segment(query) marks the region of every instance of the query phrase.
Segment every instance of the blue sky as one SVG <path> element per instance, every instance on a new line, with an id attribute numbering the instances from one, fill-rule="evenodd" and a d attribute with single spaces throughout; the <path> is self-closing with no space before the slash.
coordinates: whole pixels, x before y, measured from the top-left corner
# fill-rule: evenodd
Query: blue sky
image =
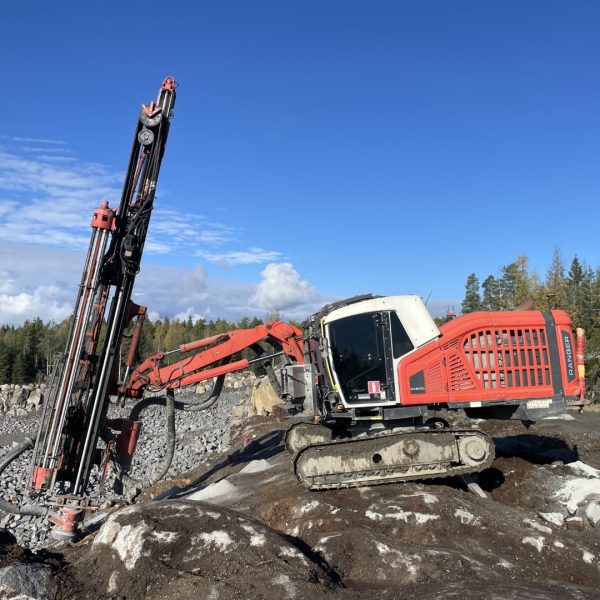
<path id="1" fill-rule="evenodd" d="M 280 308 L 285 316 L 301 318 L 326 301 L 359 293 L 416 293 L 428 298 L 434 314 L 461 303 L 466 276 L 474 271 L 483 279 L 523 253 L 543 276 L 557 243 L 568 260 L 575 254 L 595 267 L 600 263 L 600 248 L 588 228 L 599 221 L 600 155 L 599 4 L 595 2 L 399 2 L 310 1 L 296 2 L 169 2 L 167 10 L 158 2 L 48 3 L 35 0 L 3 6 L 4 33 L 0 39 L 4 85 L 4 117 L 0 122 L 0 322 L 18 322 L 36 315 L 58 319 L 67 315 L 75 295 L 93 207 L 104 197 L 117 201 L 139 104 L 153 99 L 164 75 L 171 74 L 181 83 L 136 299 L 155 314 L 236 318 Z"/>

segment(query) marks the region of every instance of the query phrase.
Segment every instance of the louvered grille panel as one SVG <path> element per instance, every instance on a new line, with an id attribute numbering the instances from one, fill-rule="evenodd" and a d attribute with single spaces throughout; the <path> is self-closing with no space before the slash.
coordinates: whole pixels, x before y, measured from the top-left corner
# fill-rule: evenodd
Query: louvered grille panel
<path id="1" fill-rule="evenodd" d="M 549 355 L 546 332 L 544 328 L 502 329 L 490 329 L 475 332 L 464 338 L 463 349 L 466 360 L 470 362 L 477 378 L 485 389 L 549 386 L 551 382 Z"/>
<path id="2" fill-rule="evenodd" d="M 438 393 L 443 391 L 443 385 L 442 374 L 441 369 L 439 364 L 434 364 L 425 369 L 425 387 L 429 393 Z"/>
<path id="3" fill-rule="evenodd" d="M 477 389 L 460 355 L 450 355 L 447 357 L 448 363 L 449 387 L 451 391 L 460 391 Z"/>

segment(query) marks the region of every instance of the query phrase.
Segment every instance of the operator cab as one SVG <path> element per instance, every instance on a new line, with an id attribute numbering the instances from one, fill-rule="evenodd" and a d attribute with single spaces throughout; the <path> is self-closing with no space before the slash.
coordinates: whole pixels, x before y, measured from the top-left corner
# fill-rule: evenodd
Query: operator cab
<path id="1" fill-rule="evenodd" d="M 339 399 L 345 408 L 362 408 L 392 406 L 402 402 L 398 395 L 398 363 L 402 357 L 441 335 L 420 296 L 414 295 L 367 298 L 333 310 L 323 317 L 322 324 L 326 347 L 324 352 L 331 377 L 336 386 Z"/>

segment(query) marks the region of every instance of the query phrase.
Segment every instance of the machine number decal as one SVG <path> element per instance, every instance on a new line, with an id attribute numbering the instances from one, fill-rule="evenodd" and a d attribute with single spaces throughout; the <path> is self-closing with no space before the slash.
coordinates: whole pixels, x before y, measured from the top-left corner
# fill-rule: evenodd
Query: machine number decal
<path id="1" fill-rule="evenodd" d="M 531 400 L 527 401 L 527 408 L 547 408 L 551 405 L 552 401 L 551 399 L 541 399 L 537 400 Z"/>
<path id="2" fill-rule="evenodd" d="M 413 394 L 424 394 L 426 390 L 425 389 L 425 382 L 424 371 L 422 370 L 412 375 L 409 379 L 410 393 Z"/>

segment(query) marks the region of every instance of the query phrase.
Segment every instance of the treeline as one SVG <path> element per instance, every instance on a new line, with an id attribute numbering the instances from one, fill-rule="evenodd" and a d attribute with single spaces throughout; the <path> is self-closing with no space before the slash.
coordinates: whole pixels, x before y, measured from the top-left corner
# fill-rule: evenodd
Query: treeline
<path id="1" fill-rule="evenodd" d="M 44 323 L 40 318 L 26 321 L 22 326 L 0 326 L 0 384 L 11 383 L 41 383 L 50 374 L 53 360 L 57 353 L 64 352 L 69 332 L 70 320 L 67 319 L 60 323 L 50 322 Z M 264 322 L 257 317 L 251 318 L 246 317 L 237 322 L 221 319 L 207 321 L 203 319 L 194 321 L 190 318 L 185 321 L 165 319 L 152 322 L 148 318 L 144 325 L 137 354 L 138 361 L 159 351 L 173 350 L 182 344 L 238 328 L 251 328 Z M 129 346 L 129 340 L 127 333 L 122 343 L 121 362 L 126 359 Z M 267 320 L 279 320 L 279 314 L 268 315 Z"/>
<path id="2" fill-rule="evenodd" d="M 582 327 L 586 332 L 586 346 L 588 355 L 600 352 L 600 267 L 594 269 L 582 262 L 575 255 L 568 268 L 559 248 L 555 248 L 551 265 L 543 280 L 535 271 L 530 271 L 527 256 L 521 256 L 511 263 L 502 267 L 497 275 L 488 275 L 481 284 L 476 274 L 472 273 L 468 276 L 465 287 L 465 296 L 461 306 L 463 314 L 480 310 L 514 310 L 528 300 L 532 301 L 532 308 L 541 310 L 560 309 L 566 310 L 572 318 L 575 327 Z"/>

